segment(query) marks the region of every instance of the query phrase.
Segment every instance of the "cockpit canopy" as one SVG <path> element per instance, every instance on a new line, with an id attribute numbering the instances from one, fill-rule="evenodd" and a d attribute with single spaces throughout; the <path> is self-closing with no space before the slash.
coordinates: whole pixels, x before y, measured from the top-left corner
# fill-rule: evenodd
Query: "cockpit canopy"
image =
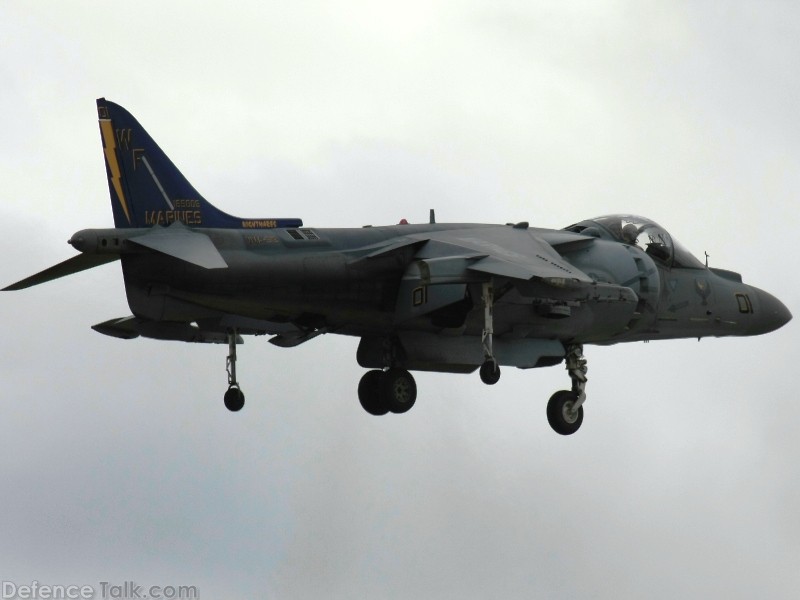
<path id="1" fill-rule="evenodd" d="M 604 239 L 611 239 L 625 244 L 634 245 L 643 250 L 658 263 L 670 267 L 704 269 L 705 265 L 682 246 L 663 228 L 653 221 L 646 218 L 633 215 L 608 215 L 584 221 L 566 228 L 566 230 Z"/>

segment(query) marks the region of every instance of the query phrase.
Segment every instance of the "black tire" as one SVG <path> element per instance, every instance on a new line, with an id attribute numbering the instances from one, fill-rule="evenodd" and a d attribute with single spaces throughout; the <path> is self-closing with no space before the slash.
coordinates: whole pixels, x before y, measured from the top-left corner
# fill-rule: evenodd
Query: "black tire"
<path id="1" fill-rule="evenodd" d="M 371 370 L 364 374 L 359 382 L 358 391 L 359 400 L 364 410 L 370 414 L 376 416 L 384 415 L 389 412 L 389 406 L 383 394 L 383 382 L 386 374 L 380 370 Z"/>
<path id="2" fill-rule="evenodd" d="M 237 387 L 230 387 L 224 395 L 224 403 L 227 409 L 232 412 L 238 412 L 244 407 L 245 399 L 243 392 Z"/>
<path id="3" fill-rule="evenodd" d="M 406 412 L 412 408 L 416 400 L 417 394 L 417 390 L 415 381 L 413 377 L 407 370 L 396 368 L 393 368 L 384 373 L 383 388 L 383 394 L 390 411 L 396 414 L 401 414 Z"/>
<path id="4" fill-rule="evenodd" d="M 561 435 L 570 435 L 576 432 L 581 426 L 583 419 L 583 406 L 581 405 L 577 411 L 572 411 L 571 407 L 577 400 L 577 393 L 570 391 L 562 390 L 553 394 L 548 402 L 547 409 L 547 415 L 548 421 L 553 430 Z"/>
<path id="5" fill-rule="evenodd" d="M 483 382 L 488 385 L 494 385 L 500 380 L 500 368 L 496 361 L 497 360 L 489 359 L 482 364 L 480 368 L 480 377 Z"/>

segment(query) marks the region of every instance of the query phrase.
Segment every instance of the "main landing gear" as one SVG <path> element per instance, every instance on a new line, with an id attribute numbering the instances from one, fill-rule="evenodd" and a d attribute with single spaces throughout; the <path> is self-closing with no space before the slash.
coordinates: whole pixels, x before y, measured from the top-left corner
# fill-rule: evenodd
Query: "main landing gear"
<path id="1" fill-rule="evenodd" d="M 417 389 L 413 376 L 405 369 L 395 367 L 384 370 L 376 369 L 364 374 L 358 386 L 358 394 L 361 405 L 369 414 L 380 416 L 390 412 L 398 414 L 407 412 L 414 405 L 417 395 Z M 585 388 L 587 381 L 587 361 L 583 354 L 583 345 L 573 344 L 566 347 L 566 367 L 572 382 L 572 389 L 555 392 L 548 402 L 546 412 L 548 421 L 553 430 L 560 435 L 571 435 L 580 428 L 584 417 L 583 404 L 586 399 Z M 488 369 L 488 360 L 481 369 L 481 376 L 484 380 L 484 369 Z"/>
<path id="2" fill-rule="evenodd" d="M 405 413 L 414 405 L 417 395 L 417 390 L 414 378 L 407 370 L 399 368 L 390 368 L 386 370 L 377 369 L 369 371 L 361 378 L 358 388 L 359 401 L 364 409 L 370 414 L 377 416 L 384 415 L 390 412 L 397 414 Z"/>
<path id="3" fill-rule="evenodd" d="M 403 413 L 409 410 L 416 401 L 417 391 L 413 376 L 405 369 L 394 367 L 372 370 L 363 375 L 358 387 L 358 394 L 361 405 L 371 415 L 383 415 L 390 412 Z M 579 344 L 568 344 L 565 349 L 566 367 L 572 383 L 571 390 L 562 390 L 554 393 L 548 402 L 546 412 L 548 421 L 553 430 L 561 435 L 571 435 L 579 429 L 583 420 L 583 404 L 586 399 L 585 389 L 587 381 L 587 361 L 583 354 L 583 346 Z M 488 385 L 496 384 L 500 377 L 500 368 L 493 351 L 493 316 L 494 290 L 490 281 L 482 284 L 482 301 L 484 308 L 484 320 L 481 341 L 484 359 L 479 371 L 481 380 Z M 384 360 L 387 365 L 394 363 L 391 351 L 387 351 Z"/>
<path id="4" fill-rule="evenodd" d="M 398 368 L 389 368 L 385 370 L 373 370 L 366 373 L 361 379 L 358 389 L 359 399 L 363 408 L 372 415 L 383 415 L 390 412 L 399 414 L 408 411 L 416 400 L 416 386 L 413 376 L 406 370 Z M 494 292 L 491 282 L 484 282 L 482 286 L 482 299 L 484 307 L 484 324 L 481 340 L 485 360 L 480 369 L 480 377 L 488 386 L 497 383 L 500 377 L 500 368 L 494 356 L 492 344 L 493 336 L 493 310 Z M 386 363 L 391 365 L 391 360 L 387 358 Z"/>
<path id="5" fill-rule="evenodd" d="M 239 386 L 236 377 L 236 364 L 237 358 L 236 354 L 237 334 L 235 329 L 227 332 L 227 336 L 229 351 L 226 361 L 226 369 L 228 376 L 228 382 L 229 386 L 224 396 L 224 403 L 227 409 L 233 412 L 237 412 L 243 408 L 245 401 L 245 397 Z"/>

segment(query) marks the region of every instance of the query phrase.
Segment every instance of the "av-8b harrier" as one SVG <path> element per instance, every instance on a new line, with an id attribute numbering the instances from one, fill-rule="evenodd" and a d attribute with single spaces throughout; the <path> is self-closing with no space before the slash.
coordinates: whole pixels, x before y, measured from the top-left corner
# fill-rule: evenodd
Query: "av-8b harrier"
<path id="1" fill-rule="evenodd" d="M 706 267 L 654 221 L 631 215 L 614 215 L 581 221 L 562 230 L 534 228 L 525 222 L 504 225 L 436 223 L 432 210 L 428 223 L 336 229 L 307 227 L 297 218 L 238 218 L 220 211 L 197 192 L 132 115 L 119 105 L 99 98 L 97 107 L 115 228 L 79 230 L 68 242 L 81 254 L 4 289 L 18 290 L 120 259 L 131 315 L 106 321 L 92 327 L 100 333 L 128 340 L 140 336 L 158 339 L 227 344 L 228 389 L 223 400 L 230 411 L 240 411 L 245 401 L 236 374 L 236 350 L 244 335 L 271 335 L 269 342 L 288 349 L 326 333 L 359 337 L 357 362 L 367 370 L 358 386 L 359 401 L 369 414 L 405 413 L 418 398 L 412 370 L 467 374 L 479 370 L 481 381 L 492 385 L 500 379 L 500 367 L 535 368 L 565 363 L 572 389 L 555 392 L 547 404 L 547 419 L 555 431 L 566 436 L 577 431 L 583 420 L 587 366 L 584 351 L 585 345 L 713 336 L 746 336 L 768 333 L 789 322 L 792 314 L 775 296 L 744 283 L 739 273 Z"/>

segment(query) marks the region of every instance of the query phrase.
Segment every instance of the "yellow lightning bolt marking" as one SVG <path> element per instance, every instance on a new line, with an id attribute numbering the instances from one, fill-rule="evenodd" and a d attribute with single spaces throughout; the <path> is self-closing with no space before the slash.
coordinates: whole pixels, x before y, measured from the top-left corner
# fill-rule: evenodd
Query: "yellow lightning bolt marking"
<path id="1" fill-rule="evenodd" d="M 111 120 L 107 119 L 100 119 L 99 122 L 104 145 L 104 152 L 111 175 L 111 180 L 129 224 L 131 224 L 131 218 L 125 196 L 122 189 L 121 180 L 121 172 L 116 153 L 116 144 Z"/>

